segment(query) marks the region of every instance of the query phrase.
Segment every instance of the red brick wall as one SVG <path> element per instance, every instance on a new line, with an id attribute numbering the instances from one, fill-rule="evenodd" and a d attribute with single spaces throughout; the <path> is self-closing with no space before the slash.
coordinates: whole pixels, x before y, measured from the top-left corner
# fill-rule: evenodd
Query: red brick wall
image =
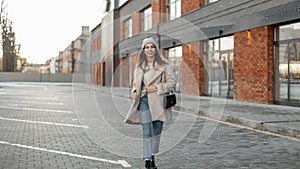
<path id="1" fill-rule="evenodd" d="M 251 34 L 246 33 L 248 31 L 238 32 L 234 34 L 234 99 L 239 101 L 243 101 L 261 103 L 269 104 L 273 103 L 274 95 L 273 88 L 274 90 L 274 73 L 273 38 L 273 27 L 269 26 L 259 27 L 261 28 L 250 29 Z"/>
<path id="2" fill-rule="evenodd" d="M 138 34 L 139 32 L 140 34 L 141 28 L 141 21 L 140 23 L 141 18 L 141 14 L 138 12 L 134 12 L 132 16 L 132 34 L 133 36 Z"/>
<path id="3" fill-rule="evenodd" d="M 101 84 L 101 64 L 92 64 L 92 82 L 95 84 Z"/>
<path id="4" fill-rule="evenodd" d="M 183 15 L 201 7 L 204 5 L 204 0 L 186 0 L 182 1 L 182 8 L 181 12 L 182 10 L 182 15 Z"/>
<path id="5" fill-rule="evenodd" d="M 160 23 L 162 23 L 166 21 L 166 14 L 165 16 L 166 10 L 166 0 L 160 0 L 160 8 L 159 6 L 159 2 L 158 0 L 154 0 L 151 5 L 152 9 L 152 25 L 153 27 L 157 26 L 157 25 L 159 21 L 159 13 L 160 15 Z M 159 11 L 159 7 L 160 9 L 160 14 Z"/>
<path id="6" fill-rule="evenodd" d="M 182 92 L 183 94 L 196 95 L 204 95 L 204 74 L 205 68 L 203 63 L 204 49 L 204 43 L 202 42 L 193 42 L 190 44 L 186 44 L 182 46 L 183 51 L 182 62 Z"/>
<path id="7" fill-rule="evenodd" d="M 100 63 L 98 64 L 97 65 L 97 84 L 101 84 L 101 63 Z"/>
<path id="8" fill-rule="evenodd" d="M 120 41 L 124 40 L 124 21 L 120 21 L 120 38 L 119 36 L 120 40 Z"/>
<path id="9" fill-rule="evenodd" d="M 125 81 L 124 77 L 125 79 L 124 73 L 126 72 L 125 69 L 126 68 L 124 62 L 125 60 L 122 58 L 120 58 L 119 61 L 119 66 L 118 66 L 120 74 L 119 72 L 119 85 L 120 87 L 124 87 L 125 85 Z"/>
<path id="10" fill-rule="evenodd" d="M 92 83 L 96 84 L 95 83 L 95 64 L 92 64 Z"/>
<path id="11" fill-rule="evenodd" d="M 203 63 L 204 49 L 204 43 L 202 42 L 193 42 L 190 44 L 186 44 L 182 46 L 183 51 L 182 62 L 182 94 L 197 95 L 204 95 L 204 74 L 205 68 Z M 186 1 L 182 1 L 181 7 L 181 11 L 182 15 L 186 14 L 194 10 L 198 9 L 204 5 L 204 0 L 184 0 Z"/>
<path id="12" fill-rule="evenodd" d="M 101 35 L 99 35 L 98 39 L 97 37 L 98 41 L 98 50 L 101 50 Z"/>

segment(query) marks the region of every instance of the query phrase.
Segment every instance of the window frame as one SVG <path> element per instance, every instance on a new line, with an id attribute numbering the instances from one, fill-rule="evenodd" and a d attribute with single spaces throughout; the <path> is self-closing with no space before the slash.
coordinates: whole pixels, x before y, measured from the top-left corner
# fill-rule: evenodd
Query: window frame
<path id="1" fill-rule="evenodd" d="M 123 25 L 124 23 L 123 33 L 124 39 L 132 37 L 132 18 L 131 17 L 129 18 L 125 20 L 124 19 Z"/>
<path id="2" fill-rule="evenodd" d="M 182 7 L 181 2 L 183 1 L 179 0 L 167 0 L 166 3 L 166 10 L 167 18 L 166 16 L 167 21 L 173 20 L 177 18 L 181 17 L 182 13 Z M 172 13 L 170 12 L 174 12 L 171 10 L 174 9 L 176 10 L 174 11 L 175 15 L 174 16 L 170 14 Z M 177 11 L 178 7 L 178 5 L 180 5 L 180 9 L 179 10 L 181 11 Z"/>
<path id="3" fill-rule="evenodd" d="M 214 3 L 220 0 L 205 0 L 205 4 L 209 4 Z"/>
<path id="4" fill-rule="evenodd" d="M 142 27 L 141 25 L 142 31 L 147 31 L 151 29 L 152 27 L 152 9 L 151 5 L 145 8 L 145 9 L 141 11 L 141 21 Z M 148 19 L 150 20 L 145 20 Z M 145 24 L 146 22 L 147 24 Z M 147 27 L 145 26 L 147 25 Z"/>

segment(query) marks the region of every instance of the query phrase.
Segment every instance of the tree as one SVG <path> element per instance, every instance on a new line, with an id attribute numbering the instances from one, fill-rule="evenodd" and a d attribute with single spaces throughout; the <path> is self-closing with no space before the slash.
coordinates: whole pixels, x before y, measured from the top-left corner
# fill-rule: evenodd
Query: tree
<path id="1" fill-rule="evenodd" d="M 7 14 L 4 15 L 4 12 L 7 5 L 4 6 L 4 0 L 2 0 L 1 4 L 0 13 L 1 33 L 2 37 L 1 41 L 3 54 L 3 71 L 6 72 L 13 72 L 17 71 L 17 62 L 18 58 L 17 53 L 19 50 L 20 45 L 16 45 L 15 40 L 15 33 L 13 30 L 13 25 L 12 21 L 9 20 Z"/>

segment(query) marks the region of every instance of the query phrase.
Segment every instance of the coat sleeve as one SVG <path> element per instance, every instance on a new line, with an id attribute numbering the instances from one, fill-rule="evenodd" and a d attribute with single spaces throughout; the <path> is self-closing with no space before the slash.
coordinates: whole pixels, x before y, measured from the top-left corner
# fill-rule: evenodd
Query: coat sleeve
<path id="1" fill-rule="evenodd" d="M 134 92 L 137 92 L 136 82 L 136 78 L 138 70 L 137 65 L 134 70 L 134 76 L 131 83 L 132 88 L 131 92 L 131 96 Z"/>
<path id="2" fill-rule="evenodd" d="M 176 83 L 175 74 L 173 66 L 171 64 L 168 64 L 167 66 L 166 64 L 166 68 L 163 74 L 161 75 L 165 77 L 161 78 L 163 79 L 163 81 L 157 85 L 158 89 L 158 93 L 159 95 L 173 91 L 175 91 Z"/>

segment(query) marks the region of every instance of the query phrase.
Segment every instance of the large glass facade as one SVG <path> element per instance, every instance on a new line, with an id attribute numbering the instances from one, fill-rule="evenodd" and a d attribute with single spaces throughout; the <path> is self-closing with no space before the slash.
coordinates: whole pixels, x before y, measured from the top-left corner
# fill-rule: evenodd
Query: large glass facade
<path id="1" fill-rule="evenodd" d="M 170 48 L 168 51 L 168 56 L 169 60 L 174 67 L 175 75 L 175 77 L 177 81 L 176 88 L 176 92 L 181 92 L 182 84 L 181 76 L 182 62 L 182 46 L 178 46 L 180 47 Z"/>
<path id="2" fill-rule="evenodd" d="M 233 40 L 234 40 L 233 36 L 226 37 L 207 41 L 206 49 L 205 66 L 207 71 L 205 83 L 205 94 L 213 96 L 223 96 L 231 98 L 233 97 L 233 75 L 234 65 L 233 67 L 234 56 L 233 49 L 234 45 Z"/>
<path id="3" fill-rule="evenodd" d="M 275 28 L 275 101 L 280 103 L 287 104 L 300 104 L 300 23 L 291 24 L 282 26 Z"/>

